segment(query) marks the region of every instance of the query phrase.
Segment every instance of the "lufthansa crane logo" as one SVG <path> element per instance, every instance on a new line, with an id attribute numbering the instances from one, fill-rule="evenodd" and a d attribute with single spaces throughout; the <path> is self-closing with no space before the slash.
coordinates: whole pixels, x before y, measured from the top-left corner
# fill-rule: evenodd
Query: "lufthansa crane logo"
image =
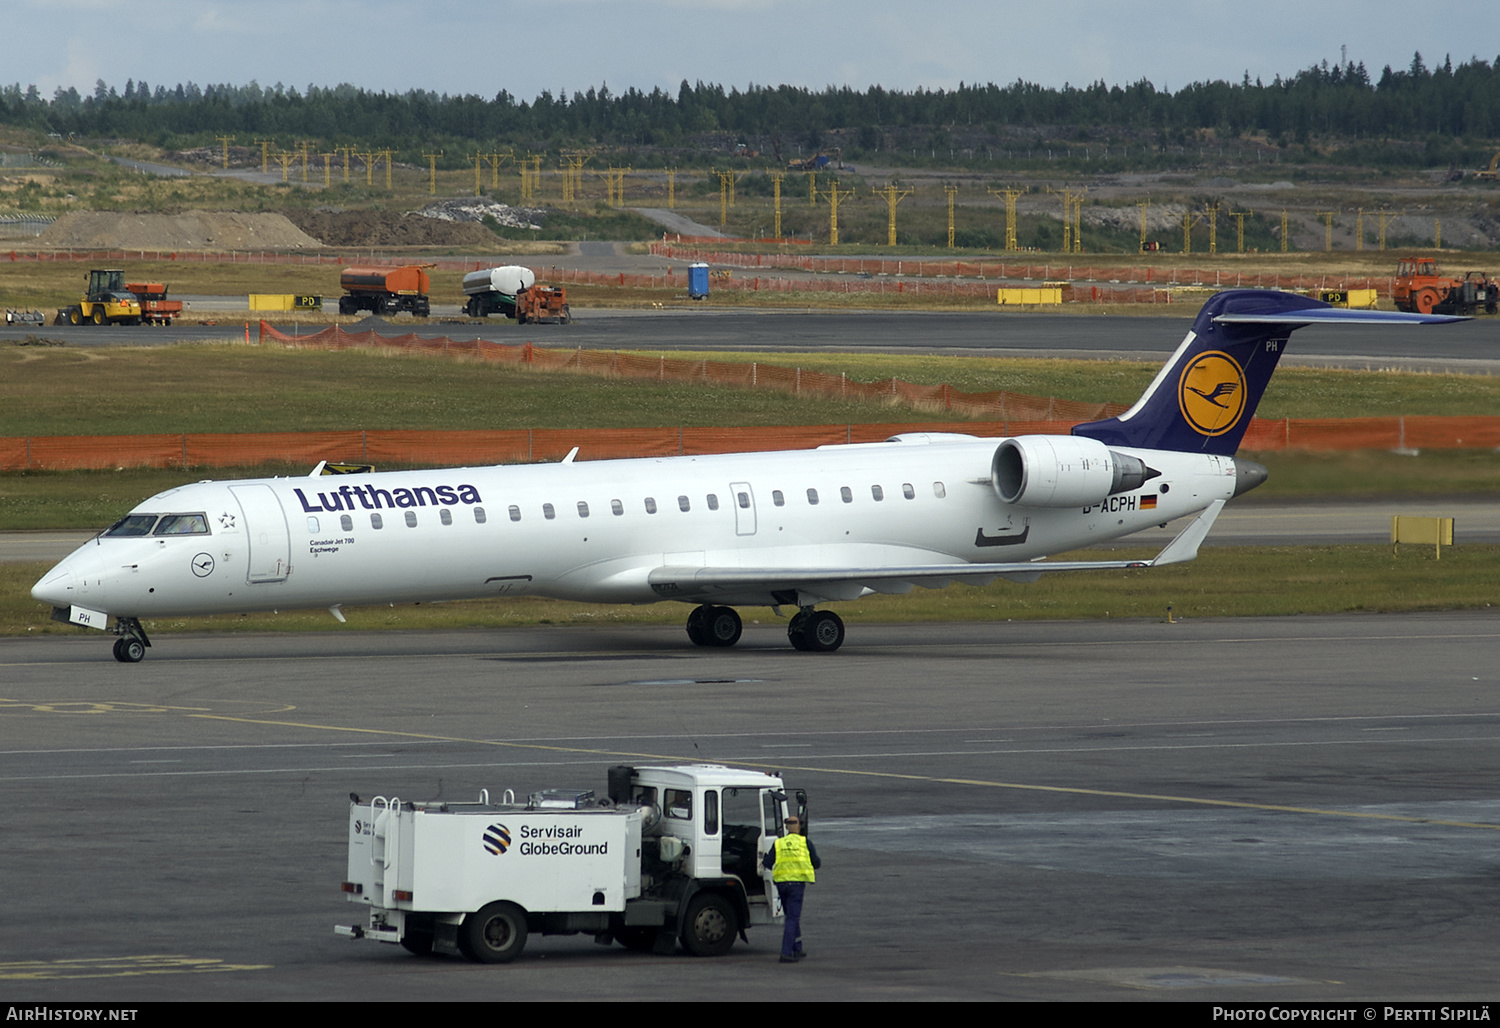
<path id="1" fill-rule="evenodd" d="M 1199 355 L 1188 363 L 1179 379 L 1179 404 L 1183 417 L 1194 430 L 1205 436 L 1221 436 L 1235 426 L 1245 409 L 1246 399 L 1245 375 L 1239 364 L 1227 354 L 1220 351 L 1209 351 Z"/>

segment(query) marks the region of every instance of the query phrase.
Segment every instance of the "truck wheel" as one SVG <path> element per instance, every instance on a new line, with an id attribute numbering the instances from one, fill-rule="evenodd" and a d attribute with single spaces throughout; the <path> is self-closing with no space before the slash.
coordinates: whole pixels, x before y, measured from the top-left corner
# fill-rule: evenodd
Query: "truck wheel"
<path id="1" fill-rule="evenodd" d="M 459 937 L 464 952 L 476 961 L 484 963 L 504 963 L 512 960 L 521 953 L 526 941 L 528 929 L 525 913 L 515 904 L 502 901 L 489 904 L 464 918 Z"/>
<path id="2" fill-rule="evenodd" d="M 104 309 L 102 305 L 97 305 L 93 308 L 92 315 L 92 323 L 97 326 L 104 326 L 107 322 L 107 318 Z"/>
<path id="3" fill-rule="evenodd" d="M 721 895 L 714 893 L 700 893 L 689 904 L 681 935 L 681 940 L 685 948 L 695 956 L 721 956 L 729 952 L 738 931 L 737 917 L 731 904 Z"/>
<path id="4" fill-rule="evenodd" d="M 571 315 L 569 307 L 565 304 L 562 308 L 560 323 L 565 325 L 571 323 Z"/>
<path id="5" fill-rule="evenodd" d="M 1416 311 L 1424 315 L 1432 313 L 1434 308 L 1438 305 L 1439 299 L 1437 292 L 1431 289 L 1424 289 L 1418 293 L 1415 302 Z"/>

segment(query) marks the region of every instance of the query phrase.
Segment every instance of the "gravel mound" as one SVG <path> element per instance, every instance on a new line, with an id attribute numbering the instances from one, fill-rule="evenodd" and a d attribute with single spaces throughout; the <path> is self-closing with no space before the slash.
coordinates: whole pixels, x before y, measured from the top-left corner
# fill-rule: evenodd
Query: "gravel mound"
<path id="1" fill-rule="evenodd" d="M 323 245 L 280 214 L 191 211 L 177 214 L 144 214 L 124 212 L 91 211 L 70 213 L 60 218 L 38 237 L 38 242 L 46 246 L 81 248 L 172 250 L 263 250 L 314 249 Z"/>
<path id="2" fill-rule="evenodd" d="M 496 201 L 480 198 L 443 200 L 432 203 L 416 212 L 426 218 L 447 221 L 481 223 L 487 215 L 503 226 L 541 231 L 545 218 L 545 209 L 514 207 Z"/>

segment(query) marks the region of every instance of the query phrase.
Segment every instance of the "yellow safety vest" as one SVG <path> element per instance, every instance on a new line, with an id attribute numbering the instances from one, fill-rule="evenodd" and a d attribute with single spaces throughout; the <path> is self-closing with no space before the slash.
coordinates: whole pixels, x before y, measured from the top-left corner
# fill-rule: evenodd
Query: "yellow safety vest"
<path id="1" fill-rule="evenodd" d="M 773 869 L 773 882 L 804 882 L 811 883 L 815 881 L 814 870 L 805 838 L 799 834 L 791 834 L 777 839 L 775 843 L 775 861 Z"/>

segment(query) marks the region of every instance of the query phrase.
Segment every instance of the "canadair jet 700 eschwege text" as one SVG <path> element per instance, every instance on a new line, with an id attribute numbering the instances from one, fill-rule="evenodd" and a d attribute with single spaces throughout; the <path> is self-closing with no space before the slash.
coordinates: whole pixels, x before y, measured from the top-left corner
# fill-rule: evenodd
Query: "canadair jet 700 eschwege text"
<path id="1" fill-rule="evenodd" d="M 905 434 L 882 443 L 828 446 L 810 450 L 487 467 L 197 483 L 154 495 L 52 569 L 31 591 L 63 621 L 113 631 L 117 660 L 139 662 L 149 644 L 141 618 L 325 607 L 342 620 L 341 606 L 528 595 L 613 603 L 688 602 L 688 637 L 702 646 L 733 646 L 742 632 L 736 605 L 792 608 L 787 634 L 796 649 L 827 652 L 842 646 L 842 619 L 819 605 L 876 593 L 1006 578 L 1028 582 L 1047 572 L 1153 566 L 1191 560 L 1226 501 L 1264 481 L 1265 468 L 1233 457 L 1292 330 L 1311 324 L 1423 323 L 1461 320 L 1442 316 L 1345 310 L 1287 293 L 1248 290 L 1223 292 L 1206 303 L 1185 339 L 1136 404 L 1120 417 L 1075 426 L 1070 435 L 994 439 L 952 434 Z M 1194 518 L 1154 559 L 1143 561 L 1045 561 L 1046 556 L 1092 546 L 1183 517 Z"/>

